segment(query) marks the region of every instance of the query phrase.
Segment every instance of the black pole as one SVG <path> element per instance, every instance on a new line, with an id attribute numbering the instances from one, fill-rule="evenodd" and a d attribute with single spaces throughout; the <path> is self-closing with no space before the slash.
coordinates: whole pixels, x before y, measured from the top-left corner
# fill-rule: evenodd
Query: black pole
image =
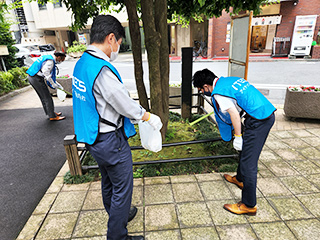
<path id="1" fill-rule="evenodd" d="M 181 108 L 181 112 L 182 118 L 190 118 L 191 116 L 192 95 L 192 78 L 193 48 L 191 47 L 185 47 L 187 48 L 182 48 L 182 73 L 181 98 L 181 104 L 182 102 Z"/>

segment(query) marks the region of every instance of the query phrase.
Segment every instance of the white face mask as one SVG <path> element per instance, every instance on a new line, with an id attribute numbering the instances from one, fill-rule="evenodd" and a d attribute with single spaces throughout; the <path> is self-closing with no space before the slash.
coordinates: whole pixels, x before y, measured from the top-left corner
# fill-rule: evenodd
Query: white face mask
<path id="1" fill-rule="evenodd" d="M 118 56 L 119 51 L 120 49 L 120 45 L 118 43 L 116 37 L 115 39 L 118 46 L 118 48 L 116 52 L 113 52 L 112 46 L 110 43 L 111 50 L 110 61 L 114 61 Z"/>

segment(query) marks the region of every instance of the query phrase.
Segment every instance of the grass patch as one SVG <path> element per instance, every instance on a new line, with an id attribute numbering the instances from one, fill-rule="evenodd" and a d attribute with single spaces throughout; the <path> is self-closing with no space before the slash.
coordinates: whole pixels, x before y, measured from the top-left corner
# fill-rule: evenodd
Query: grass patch
<path id="1" fill-rule="evenodd" d="M 134 166 L 133 169 L 135 178 L 158 176 L 180 175 L 185 174 L 220 172 L 232 172 L 237 170 L 238 160 L 233 158 L 227 158 L 225 159 L 220 159 L 182 162 L 178 163 L 166 163 Z M 166 159 L 171 159 L 208 156 L 213 155 L 226 155 L 235 154 L 236 152 L 233 148 L 231 142 L 218 141 L 209 143 L 194 144 L 182 146 L 168 147 L 163 148 L 160 152 L 156 153 L 146 150 L 133 150 L 132 152 L 133 162 L 150 161 L 154 161 Z M 165 141 L 162 143 L 170 143 L 215 138 L 220 137 L 217 127 L 206 119 L 192 126 L 189 125 L 189 121 L 181 118 L 180 114 L 170 112 L 169 119 L 168 128 Z M 137 135 L 129 139 L 130 146 L 140 146 L 141 144 L 137 124 Z M 91 155 L 88 152 L 83 164 L 86 165 L 95 165 L 97 164 Z M 201 115 L 193 115 L 190 120 L 191 122 L 201 117 Z M 87 174 L 92 171 L 91 169 Z"/>

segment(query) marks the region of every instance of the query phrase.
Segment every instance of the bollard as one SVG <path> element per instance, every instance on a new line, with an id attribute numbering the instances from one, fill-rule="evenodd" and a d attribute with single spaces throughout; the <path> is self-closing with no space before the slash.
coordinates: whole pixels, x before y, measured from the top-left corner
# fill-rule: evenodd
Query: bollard
<path id="1" fill-rule="evenodd" d="M 69 167 L 71 175 L 73 176 L 78 175 L 82 176 L 82 169 L 80 160 L 77 148 L 77 144 L 76 137 L 75 135 L 67 135 L 64 139 L 64 144 L 66 155 L 68 162 Z"/>
<path id="2" fill-rule="evenodd" d="M 192 95 L 192 74 L 193 54 L 193 48 L 191 47 L 185 47 L 187 48 L 182 48 L 182 75 L 181 96 L 181 112 L 182 118 L 190 118 L 191 116 Z"/>

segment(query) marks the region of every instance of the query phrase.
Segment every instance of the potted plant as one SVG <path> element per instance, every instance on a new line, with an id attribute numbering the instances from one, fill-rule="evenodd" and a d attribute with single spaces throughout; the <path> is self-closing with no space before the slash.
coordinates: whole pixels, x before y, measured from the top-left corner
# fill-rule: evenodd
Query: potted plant
<path id="1" fill-rule="evenodd" d="M 72 57 L 73 57 L 77 58 L 82 56 L 83 52 L 86 50 L 87 46 L 76 41 L 74 41 L 72 46 L 70 46 L 67 50 L 67 54 L 68 54 Z"/>
<path id="2" fill-rule="evenodd" d="M 307 87 L 305 86 L 292 86 L 287 88 L 284 106 L 284 112 L 287 117 L 299 118 L 303 118 L 320 119 L 320 88 L 312 86 Z"/>

